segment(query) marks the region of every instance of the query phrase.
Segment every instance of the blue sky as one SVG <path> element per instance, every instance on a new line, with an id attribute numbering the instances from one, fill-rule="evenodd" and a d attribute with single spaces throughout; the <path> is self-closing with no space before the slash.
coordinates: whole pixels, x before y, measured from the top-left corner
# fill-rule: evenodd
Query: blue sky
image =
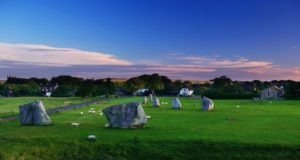
<path id="1" fill-rule="evenodd" d="M 206 80 L 222 75 L 227 75 L 239 80 L 245 80 L 260 79 L 264 80 L 277 79 L 291 79 L 300 80 L 300 1 L 296 0 L 170 0 L 25 0 L 0 0 L 0 79 L 5 78 L 9 74 L 25 77 L 37 76 L 42 77 L 49 77 L 61 74 L 69 74 L 89 78 L 118 77 L 129 77 L 147 73 L 159 73 L 167 75 L 174 79 L 193 79 Z"/>

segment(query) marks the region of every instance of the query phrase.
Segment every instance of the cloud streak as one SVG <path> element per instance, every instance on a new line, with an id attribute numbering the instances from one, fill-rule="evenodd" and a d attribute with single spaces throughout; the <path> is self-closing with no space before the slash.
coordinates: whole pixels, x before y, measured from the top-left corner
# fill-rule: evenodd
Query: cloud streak
<path id="1" fill-rule="evenodd" d="M 51 47 L 46 45 L 26 44 L 18 44 L 0 43 L 0 60 L 5 61 L 11 61 L 15 62 L 31 64 L 43 66 L 60 66 L 83 65 L 130 65 L 131 63 L 125 60 L 121 60 L 112 55 L 96 52 L 85 51 L 71 48 L 61 48 Z"/>
<path id="2" fill-rule="evenodd" d="M 207 57 L 173 53 L 166 58 L 143 60 L 136 60 L 132 61 L 120 59 L 113 55 L 96 52 L 85 51 L 71 48 L 61 48 L 44 45 L 30 44 L 18 44 L 0 43 L 0 79 L 5 79 L 7 75 L 15 75 L 21 77 L 33 77 L 33 76 L 50 78 L 54 76 L 65 74 L 87 78 L 104 78 L 108 77 L 123 78 L 127 78 L 144 74 L 148 74 L 157 73 L 166 75 L 173 79 L 208 80 L 218 76 L 225 75 L 229 76 L 234 79 L 241 80 L 248 80 L 259 79 L 263 80 L 282 79 L 287 79 L 300 80 L 300 67 L 289 68 L 280 66 L 268 61 L 256 60 L 252 60 L 242 57 L 237 57 L 233 59 L 223 58 L 216 56 Z"/>

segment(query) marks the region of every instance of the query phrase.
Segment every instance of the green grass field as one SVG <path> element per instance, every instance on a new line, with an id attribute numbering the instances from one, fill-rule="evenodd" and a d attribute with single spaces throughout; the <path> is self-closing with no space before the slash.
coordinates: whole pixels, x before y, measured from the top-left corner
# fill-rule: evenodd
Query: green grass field
<path id="1" fill-rule="evenodd" d="M 284 100 L 280 101 L 258 102 L 253 102 L 249 100 L 215 100 L 215 110 L 211 112 L 202 112 L 200 109 L 200 99 L 180 98 L 184 108 L 180 110 L 171 110 L 171 98 L 166 97 L 160 98 L 161 103 L 163 101 L 170 103 L 159 108 L 153 108 L 151 104 L 143 105 L 146 113 L 152 117 L 143 129 L 108 129 L 103 126 L 107 123 L 104 115 L 88 113 L 88 110 L 92 107 L 99 110 L 114 104 L 141 100 L 141 96 L 133 98 L 121 98 L 76 110 L 67 111 L 50 115 L 53 123 L 51 126 L 21 126 L 18 121 L 14 121 L 0 124 L 0 159 L 28 159 L 32 160 L 37 159 L 92 159 L 284 159 L 300 159 L 300 101 L 292 101 Z M 1 112 L 17 103 L 6 99 L 4 102 L 0 99 L 1 107 Z M 94 134 L 98 137 L 96 142 L 89 142 L 84 139 L 88 134 Z M 70 126 L 72 122 L 77 122 L 81 124 L 78 128 Z M 84 111 L 84 115 L 79 114 Z"/>
<path id="2" fill-rule="evenodd" d="M 56 108 L 54 107 L 59 107 L 72 104 L 79 103 L 83 101 L 88 101 L 88 99 L 80 98 L 76 97 L 66 98 L 56 98 L 50 97 L 52 98 L 40 97 L 14 97 L 10 98 L 0 98 L 0 117 L 1 117 L 18 114 L 19 110 L 19 105 L 25 104 L 31 102 L 35 100 L 41 100 L 46 108 L 47 109 Z"/>

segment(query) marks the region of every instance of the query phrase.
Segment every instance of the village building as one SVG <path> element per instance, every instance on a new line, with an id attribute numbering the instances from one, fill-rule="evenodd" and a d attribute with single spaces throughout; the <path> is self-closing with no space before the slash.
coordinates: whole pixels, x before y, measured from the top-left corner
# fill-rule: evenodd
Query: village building
<path id="1" fill-rule="evenodd" d="M 265 89 L 260 92 L 260 98 L 263 99 L 279 99 L 283 98 L 284 94 L 284 90 L 283 89 L 276 86 L 272 86 L 274 87 L 270 87 Z"/>

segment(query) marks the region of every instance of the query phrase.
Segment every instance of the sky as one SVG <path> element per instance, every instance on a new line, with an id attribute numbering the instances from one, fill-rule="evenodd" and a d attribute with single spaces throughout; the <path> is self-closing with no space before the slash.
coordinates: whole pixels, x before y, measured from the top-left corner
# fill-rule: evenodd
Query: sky
<path id="1" fill-rule="evenodd" d="M 252 80 L 257 79 L 264 80 L 285 79 L 300 80 L 300 0 L 294 0 L 25 0 L 0 0 L 0 79 L 5 79 L 9 75 L 20 77 L 44 77 L 48 78 L 59 75 L 69 75 L 86 78 L 127 78 L 144 74 L 158 73 L 174 79 L 197 80 L 209 80 L 219 76 L 226 75 L 235 80 Z"/>

